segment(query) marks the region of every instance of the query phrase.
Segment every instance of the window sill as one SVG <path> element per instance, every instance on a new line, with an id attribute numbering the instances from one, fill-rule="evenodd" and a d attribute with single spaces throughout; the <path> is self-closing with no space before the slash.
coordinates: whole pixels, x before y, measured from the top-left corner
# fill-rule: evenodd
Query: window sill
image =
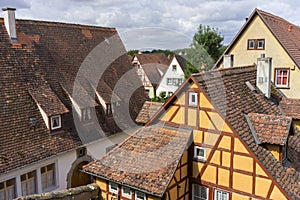
<path id="1" fill-rule="evenodd" d="M 277 89 L 290 89 L 290 87 L 288 86 L 276 86 Z"/>
<path id="2" fill-rule="evenodd" d="M 206 159 L 202 158 L 198 158 L 194 157 L 193 159 L 194 161 L 206 163 Z"/>

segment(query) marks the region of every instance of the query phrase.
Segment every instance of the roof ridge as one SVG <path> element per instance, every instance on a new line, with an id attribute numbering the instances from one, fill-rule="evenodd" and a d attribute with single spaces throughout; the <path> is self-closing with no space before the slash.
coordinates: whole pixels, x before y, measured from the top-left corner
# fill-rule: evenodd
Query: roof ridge
<path id="1" fill-rule="evenodd" d="M 28 19 L 16 19 L 16 22 L 23 22 L 33 24 L 53 26 L 57 27 L 58 26 L 70 26 L 80 28 L 100 29 L 105 30 L 115 30 L 116 32 L 116 28 L 114 27 L 108 27 L 93 25 L 88 25 L 76 23 L 69 22 L 51 21 L 42 20 Z M 0 21 L 3 22 L 4 22 L 4 18 L 0 18 Z"/>
<path id="2" fill-rule="evenodd" d="M 281 21 L 295 26 L 299 26 L 297 25 L 296 25 L 281 17 L 265 11 L 263 10 L 257 9 L 257 11 L 260 16 L 265 15 L 272 18 L 276 19 L 277 21 Z"/>

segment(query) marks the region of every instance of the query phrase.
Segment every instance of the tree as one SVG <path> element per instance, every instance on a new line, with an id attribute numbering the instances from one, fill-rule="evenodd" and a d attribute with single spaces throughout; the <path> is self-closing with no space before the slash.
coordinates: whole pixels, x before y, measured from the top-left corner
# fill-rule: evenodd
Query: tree
<path id="1" fill-rule="evenodd" d="M 198 28 L 198 30 L 194 35 L 193 40 L 193 44 L 191 45 L 199 45 L 203 47 L 212 58 L 214 61 L 215 62 L 216 62 L 223 52 L 224 48 L 222 43 L 224 39 L 220 34 L 218 31 L 218 29 L 210 27 L 210 26 L 200 24 Z"/>
<path id="2" fill-rule="evenodd" d="M 191 63 L 191 65 L 195 67 L 198 72 L 200 72 L 206 70 L 206 71 L 211 69 L 214 64 L 214 61 L 207 51 L 200 45 L 198 44 L 196 44 L 186 50 L 186 54 L 185 59 Z"/>
<path id="3" fill-rule="evenodd" d="M 133 56 L 136 54 L 138 54 L 139 50 L 129 50 L 127 53 L 128 55 Z"/>

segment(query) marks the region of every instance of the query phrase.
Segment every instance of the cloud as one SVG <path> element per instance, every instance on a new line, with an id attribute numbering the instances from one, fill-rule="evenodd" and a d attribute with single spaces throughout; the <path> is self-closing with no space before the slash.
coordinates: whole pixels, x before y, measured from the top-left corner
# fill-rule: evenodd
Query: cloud
<path id="1" fill-rule="evenodd" d="M 67 22 L 110 27 L 115 27 L 120 31 L 136 30 L 151 27 L 161 28 L 162 30 L 150 31 L 152 34 L 144 34 L 142 38 L 136 34 L 136 40 L 124 40 L 127 46 L 138 48 L 141 46 L 149 46 L 147 39 L 153 43 L 156 36 L 160 47 L 164 44 L 166 49 L 172 49 L 175 45 L 182 46 L 182 42 L 173 40 L 171 34 L 163 30 L 173 30 L 191 39 L 186 41 L 185 47 L 189 46 L 191 40 L 199 25 L 200 24 L 208 25 L 218 29 L 225 39 L 225 44 L 229 43 L 245 22 L 245 18 L 250 15 L 254 8 L 258 8 L 282 17 L 296 24 L 300 23 L 298 16 L 300 9 L 300 3 L 295 0 L 286 0 L 288 1 L 275 0 L 270 3 L 258 0 L 247 1 L 243 0 L 191 0 L 187 1 L 179 0 L 172 0 L 156 1 L 142 0 L 138 1 L 132 0 L 55 0 L 48 1 L 31 0 L 5 0 L 0 2 L 0 6 L 5 7 L 10 6 L 17 7 L 17 17 L 21 18 Z M 135 46 L 126 42 L 134 42 Z M 165 37 L 163 42 L 162 37 Z"/>

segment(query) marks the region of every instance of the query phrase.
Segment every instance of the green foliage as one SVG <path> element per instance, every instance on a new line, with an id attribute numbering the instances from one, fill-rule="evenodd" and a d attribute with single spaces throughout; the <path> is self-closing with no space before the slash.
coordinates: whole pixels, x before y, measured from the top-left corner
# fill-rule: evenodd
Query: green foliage
<path id="1" fill-rule="evenodd" d="M 157 96 L 153 98 L 151 98 L 151 101 L 156 102 L 160 102 L 165 103 L 169 98 L 169 96 L 167 96 L 165 91 L 161 91 L 163 92 L 160 92 L 159 96 Z"/>
<path id="2" fill-rule="evenodd" d="M 167 56 L 171 55 L 170 56 L 174 55 L 174 52 L 170 50 L 154 49 L 150 51 L 140 51 L 144 54 L 149 53 L 163 53 Z M 134 55 L 139 53 L 139 50 L 130 50 L 126 53 L 128 53 L 128 55 L 134 56 Z"/>
<path id="3" fill-rule="evenodd" d="M 139 50 L 130 50 L 126 53 L 129 55 L 134 56 L 136 54 L 138 54 Z"/>
<path id="4" fill-rule="evenodd" d="M 191 64 L 191 63 L 187 61 L 186 64 L 186 68 L 184 72 L 184 77 L 187 78 L 192 74 L 194 73 L 198 73 L 199 72 L 196 67 Z"/>
<path id="5" fill-rule="evenodd" d="M 212 28 L 212 27 L 200 24 L 198 28 L 198 31 L 194 34 L 193 41 L 193 46 L 199 45 L 203 47 L 212 58 L 214 61 L 215 62 L 216 62 L 223 52 L 222 50 L 224 50 L 222 42 L 223 42 L 224 38 L 220 34 L 216 28 Z"/>

